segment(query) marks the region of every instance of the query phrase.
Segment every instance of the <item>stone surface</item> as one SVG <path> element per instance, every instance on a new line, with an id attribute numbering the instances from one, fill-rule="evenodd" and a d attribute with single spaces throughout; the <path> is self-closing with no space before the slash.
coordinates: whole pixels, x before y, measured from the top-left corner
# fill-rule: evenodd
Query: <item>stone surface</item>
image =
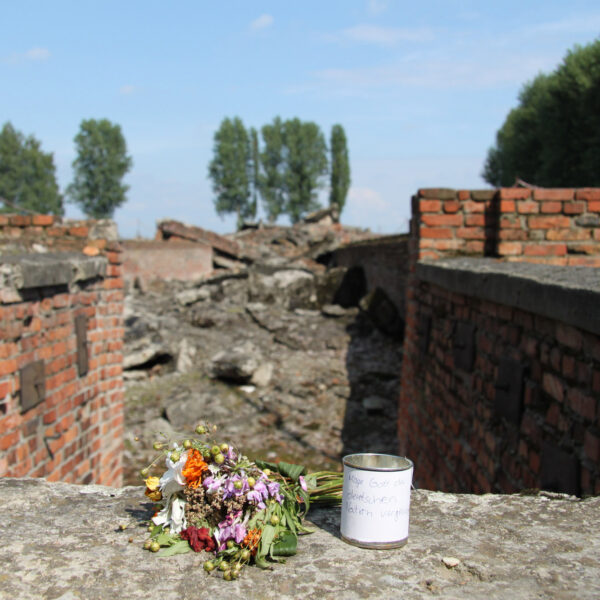
<path id="1" fill-rule="evenodd" d="M 456 495 L 425 491 L 412 491 L 410 529 L 408 544 L 394 551 L 361 549 L 342 542 L 339 535 L 340 508 L 313 509 L 309 516 L 316 532 L 300 538 L 298 554 L 270 571 L 247 567 L 239 580 L 230 583 L 204 573 L 201 565 L 208 555 L 191 553 L 161 559 L 141 548 L 147 534 L 144 523 L 153 510 L 138 486 L 118 489 L 98 486 L 77 486 L 31 479 L 1 479 L 0 486 L 3 517 L 0 532 L 0 559 L 5 567 L 0 575 L 0 596 L 22 600 L 57 599 L 113 600 L 117 598 L 176 600 L 199 598 L 224 599 L 237 598 L 260 599 L 301 598 L 386 599 L 457 598 L 490 600 L 512 598 L 597 599 L 600 595 L 600 536 L 596 533 L 600 515 L 600 497 L 583 500 L 548 493 L 540 496 Z M 442 560 L 450 556 L 461 562 L 449 569 Z"/>
<path id="2" fill-rule="evenodd" d="M 572 266 L 561 266 L 525 263 L 509 263 L 483 258 L 457 258 L 430 262 L 422 261 L 417 264 L 417 275 L 419 279 L 438 285 L 459 293 L 469 290 L 470 295 L 538 314 L 563 322 L 596 334 L 600 334 L 600 311 L 596 310 L 600 302 L 600 270 L 595 268 Z"/>

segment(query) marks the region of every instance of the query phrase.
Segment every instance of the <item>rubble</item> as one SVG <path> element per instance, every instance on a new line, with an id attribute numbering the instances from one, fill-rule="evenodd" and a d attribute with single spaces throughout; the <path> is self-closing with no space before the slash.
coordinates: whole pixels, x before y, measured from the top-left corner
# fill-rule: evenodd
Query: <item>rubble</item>
<path id="1" fill-rule="evenodd" d="M 239 257 L 247 265 L 241 270 L 226 270 L 192 282 L 153 283 L 142 290 L 132 287 L 126 297 L 126 336 L 127 390 L 126 413 L 126 483 L 136 483 L 138 469 L 155 458 L 152 445 L 161 431 L 181 439 L 191 435 L 198 420 L 205 419 L 219 426 L 222 436 L 243 447 L 251 456 L 303 462 L 316 468 L 340 469 L 342 454 L 357 451 L 396 452 L 396 408 L 401 361 L 401 343 L 375 329 L 367 316 L 357 308 L 356 282 L 348 281 L 346 267 L 326 268 L 311 251 L 326 239 L 329 248 L 354 235 L 364 236 L 366 232 L 308 224 L 296 226 L 249 229 L 230 236 L 238 243 Z M 143 364 L 140 345 L 157 356 L 170 357 L 169 361 L 147 359 Z M 377 407 L 362 401 L 370 396 L 377 396 Z M 140 367 L 146 364 L 146 379 L 139 380 Z M 341 288 L 345 306 L 335 302 Z"/>

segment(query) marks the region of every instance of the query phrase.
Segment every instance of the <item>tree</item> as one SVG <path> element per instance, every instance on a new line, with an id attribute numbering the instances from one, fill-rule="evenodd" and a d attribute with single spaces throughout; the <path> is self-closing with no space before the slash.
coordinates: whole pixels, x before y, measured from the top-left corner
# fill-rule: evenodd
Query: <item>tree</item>
<path id="1" fill-rule="evenodd" d="M 262 199 L 263 207 L 270 222 L 274 222 L 285 210 L 284 181 L 285 162 L 284 153 L 283 124 L 280 117 L 276 117 L 271 125 L 264 125 L 261 130 L 264 145 L 260 157 L 263 173 L 259 178 L 259 187 Z"/>
<path id="2" fill-rule="evenodd" d="M 252 200 L 249 212 L 252 219 L 256 218 L 258 206 L 258 198 L 260 182 L 259 180 L 260 172 L 260 160 L 258 140 L 258 135 L 256 129 L 252 127 L 250 130 L 251 156 L 250 165 L 251 163 L 251 171 L 250 175 L 252 194 Z"/>
<path id="3" fill-rule="evenodd" d="M 350 185 L 350 169 L 346 137 L 344 129 L 341 125 L 337 124 L 332 127 L 330 143 L 331 161 L 330 195 L 329 202 L 330 206 L 336 203 L 340 215 L 345 204 L 346 198 Z"/>
<path id="4" fill-rule="evenodd" d="M 296 118 L 285 122 L 283 130 L 286 153 L 286 167 L 284 177 L 284 188 L 286 196 L 285 210 L 293 224 L 297 222 L 308 212 L 318 209 L 320 205 L 317 200 L 317 194 L 319 189 L 324 187 L 324 177 L 328 171 L 327 151 L 325 139 L 317 124 L 310 122 L 302 122 Z"/>
<path id="5" fill-rule="evenodd" d="M 303 122 L 296 118 L 283 122 L 277 116 L 271 125 L 267 125 L 262 128 L 264 147 L 261 157 L 261 163 L 264 174 L 261 179 L 260 188 L 264 207 L 269 219 L 273 221 L 281 214 L 287 214 L 293 223 L 299 221 L 305 213 L 320 208 L 317 199 L 318 190 L 324 186 L 323 178 L 328 173 L 327 150 L 325 140 L 318 126 L 312 122 Z"/>
<path id="6" fill-rule="evenodd" d="M 533 81 L 526 84 L 519 95 L 519 105 L 511 111 L 496 136 L 496 144 L 489 150 L 482 175 L 486 181 L 497 186 L 513 185 L 517 177 L 537 185 L 552 187 L 596 186 L 600 185 L 600 39 L 584 47 L 578 47 L 568 52 L 562 64 L 550 75 L 540 74 Z"/>
<path id="7" fill-rule="evenodd" d="M 52 153 L 46 153 L 41 150 L 40 142 L 32 136 L 25 138 L 22 133 L 15 130 L 11 124 L 6 122 L 0 132 L 0 197 L 8 202 L 2 209 L 3 212 L 12 212 L 21 209 L 38 213 L 63 215 L 63 201 L 55 178 L 55 167 Z"/>
<path id="8" fill-rule="evenodd" d="M 212 180 L 214 193 L 216 194 L 215 205 L 218 214 L 236 213 L 238 229 L 242 225 L 244 218 L 255 217 L 255 209 L 250 201 L 251 191 L 251 180 L 253 169 L 251 161 L 252 155 L 249 136 L 240 118 L 236 117 L 233 119 L 225 118 L 214 136 L 213 158 L 209 166 L 209 176 Z"/>
<path id="9" fill-rule="evenodd" d="M 67 189 L 67 194 L 74 203 L 78 204 L 86 215 L 93 218 L 111 218 L 116 208 L 125 203 L 128 186 L 122 183 L 122 179 L 132 166 L 132 159 L 127 154 L 126 143 L 120 127 L 106 119 L 98 120 L 90 119 L 81 121 L 79 133 L 74 138 L 78 157 L 73 161 L 74 179 Z"/>

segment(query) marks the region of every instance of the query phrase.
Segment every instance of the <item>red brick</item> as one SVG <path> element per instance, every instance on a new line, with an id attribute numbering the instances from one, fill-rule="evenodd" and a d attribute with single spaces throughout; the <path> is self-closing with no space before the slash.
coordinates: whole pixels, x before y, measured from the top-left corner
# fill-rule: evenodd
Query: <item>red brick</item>
<path id="1" fill-rule="evenodd" d="M 469 199 L 471 194 L 469 190 L 459 190 L 457 194 L 458 194 L 458 199 L 461 201 L 467 200 Z"/>
<path id="2" fill-rule="evenodd" d="M 556 334 L 558 342 L 567 346 L 575 350 L 579 350 L 582 346 L 583 340 L 582 332 L 577 329 L 562 323 L 557 323 Z"/>
<path id="3" fill-rule="evenodd" d="M 586 210 L 586 204 L 583 202 L 577 202 L 571 201 L 569 202 L 565 202 L 563 206 L 563 212 L 569 215 L 578 214 L 583 214 Z"/>
<path id="4" fill-rule="evenodd" d="M 590 396 L 584 393 L 580 390 L 576 388 L 570 388 L 567 393 L 567 399 L 570 406 L 575 412 L 590 421 L 594 421 L 596 414 L 596 400 Z"/>
<path id="5" fill-rule="evenodd" d="M 499 188 L 499 195 L 501 200 L 508 199 L 517 200 L 531 198 L 531 190 L 527 188 L 519 188 L 516 187 L 512 188 Z"/>
<path id="6" fill-rule="evenodd" d="M 498 232 L 497 238 L 501 240 L 520 241 L 524 241 L 528 240 L 528 231 L 521 229 L 503 229 Z"/>
<path id="7" fill-rule="evenodd" d="M 510 213 L 515 212 L 516 207 L 515 202 L 514 200 L 508 200 L 502 199 L 499 204 L 499 209 L 501 213 Z"/>
<path id="8" fill-rule="evenodd" d="M 538 202 L 529 200 L 525 200 L 517 202 L 517 212 L 520 214 L 535 214 L 539 213 L 540 209 L 540 205 Z"/>
<path id="9" fill-rule="evenodd" d="M 589 201 L 588 204 L 588 211 L 591 212 L 600 212 L 600 201 Z"/>
<path id="10" fill-rule="evenodd" d="M 54 215 L 33 215 L 32 221 L 33 225 L 38 226 L 48 226 L 53 225 L 54 221 Z"/>
<path id="11" fill-rule="evenodd" d="M 16 227 L 27 227 L 31 225 L 31 216 L 27 215 L 12 215 L 9 217 L 10 225 Z"/>
<path id="12" fill-rule="evenodd" d="M 555 201 L 549 201 L 543 203 L 540 205 L 541 209 L 540 213 L 546 213 L 548 214 L 553 213 L 557 214 L 562 212 L 562 203 Z"/>
<path id="13" fill-rule="evenodd" d="M 600 438 L 598 435 L 594 434 L 589 431 L 586 431 L 584 439 L 584 451 L 587 458 L 591 461 L 596 464 L 600 463 Z"/>
<path id="14" fill-rule="evenodd" d="M 523 245 L 518 242 L 507 242 L 503 241 L 503 242 L 498 243 L 498 249 L 497 247 L 498 254 L 503 255 L 522 255 Z"/>
<path id="15" fill-rule="evenodd" d="M 587 228 L 580 228 L 576 229 L 549 229 L 546 233 L 546 239 L 552 241 L 586 241 L 591 239 L 592 234 L 592 230 Z"/>
<path id="16" fill-rule="evenodd" d="M 0 215 L 0 226 L 5 226 L 9 224 L 9 219 L 8 215 Z"/>
<path id="17" fill-rule="evenodd" d="M 0 377 L 6 376 L 16 372 L 18 367 L 17 360 L 13 359 L 4 360 L 0 361 Z"/>
<path id="18" fill-rule="evenodd" d="M 428 226 L 453 226 L 457 227 L 463 225 L 463 219 L 462 215 L 448 215 L 444 214 L 442 215 L 422 215 L 421 219 L 424 224 Z"/>
<path id="19" fill-rule="evenodd" d="M 469 214 L 465 216 L 465 226 L 485 226 L 485 218 L 484 214 L 478 214 Z"/>
<path id="20" fill-rule="evenodd" d="M 19 441 L 20 437 L 20 430 L 16 430 L 11 432 L 0 437 L 0 451 L 4 451 L 13 446 Z"/>
<path id="21" fill-rule="evenodd" d="M 559 188 L 539 188 L 533 190 L 533 198 L 536 200 L 547 201 L 551 201 L 572 200 L 575 195 L 575 189 Z"/>
<path id="22" fill-rule="evenodd" d="M 457 237 L 464 239 L 477 239 L 482 240 L 486 239 L 485 230 L 481 227 L 468 227 L 464 228 L 457 228 L 456 232 Z"/>
<path id="23" fill-rule="evenodd" d="M 553 398 L 559 402 L 563 402 L 564 398 L 564 385 L 562 381 L 557 377 L 553 374 L 545 372 L 542 379 L 542 389 Z"/>
<path id="24" fill-rule="evenodd" d="M 485 213 L 485 204 L 480 202 L 471 201 L 467 201 L 463 203 L 463 212 L 468 213 Z"/>
<path id="25" fill-rule="evenodd" d="M 420 234 L 421 238 L 426 238 L 449 239 L 453 238 L 453 230 L 449 228 L 429 228 L 425 227 L 420 229 Z"/>
<path id="26" fill-rule="evenodd" d="M 466 241 L 464 248 L 465 252 L 474 253 L 483 254 L 485 245 L 483 241 L 476 240 Z"/>
<path id="27" fill-rule="evenodd" d="M 528 216 L 528 225 L 533 229 L 545 229 L 566 228 L 570 227 L 571 222 L 569 218 L 564 216 Z"/>
<path id="28" fill-rule="evenodd" d="M 520 219 L 514 215 L 504 215 L 500 217 L 499 229 L 522 229 L 522 224 Z"/>
<path id="29" fill-rule="evenodd" d="M 73 226 L 75 227 L 70 227 L 68 230 L 68 234 L 74 237 L 79 237 L 83 238 L 88 237 L 89 231 L 88 227 L 84 226 Z"/>
<path id="30" fill-rule="evenodd" d="M 524 248 L 524 256 L 563 256 L 567 254 L 567 248 L 566 244 L 537 244 L 527 243 Z"/>
<path id="31" fill-rule="evenodd" d="M 600 201 L 600 188 L 581 188 L 576 190 L 575 196 L 577 200 Z"/>
<path id="32" fill-rule="evenodd" d="M 443 205 L 443 209 L 445 213 L 457 213 L 461 207 L 461 203 L 459 201 L 451 200 L 446 200 Z"/>
<path id="33" fill-rule="evenodd" d="M 421 213 L 430 212 L 436 212 L 436 213 L 441 211 L 442 204 L 440 200 L 431 200 L 421 199 L 419 202 L 419 209 Z"/>

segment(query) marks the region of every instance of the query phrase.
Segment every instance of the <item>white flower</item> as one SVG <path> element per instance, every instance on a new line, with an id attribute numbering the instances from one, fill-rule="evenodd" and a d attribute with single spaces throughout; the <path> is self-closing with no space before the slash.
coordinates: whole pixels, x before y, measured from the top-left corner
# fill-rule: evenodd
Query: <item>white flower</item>
<path id="1" fill-rule="evenodd" d="M 187 482 L 186 478 L 183 476 L 182 471 L 186 463 L 189 450 L 181 453 L 179 460 L 174 463 L 170 458 L 170 454 L 166 459 L 167 470 L 160 479 L 160 489 L 164 497 L 168 498 L 173 494 L 183 489 L 183 488 Z"/>
<path id="2" fill-rule="evenodd" d="M 171 496 L 168 501 L 166 506 L 154 517 L 152 519 L 155 525 L 161 525 L 164 527 L 170 527 L 171 533 L 175 534 L 180 533 L 182 529 L 185 529 L 187 525 L 185 517 L 185 509 L 186 501 L 176 496 Z"/>

